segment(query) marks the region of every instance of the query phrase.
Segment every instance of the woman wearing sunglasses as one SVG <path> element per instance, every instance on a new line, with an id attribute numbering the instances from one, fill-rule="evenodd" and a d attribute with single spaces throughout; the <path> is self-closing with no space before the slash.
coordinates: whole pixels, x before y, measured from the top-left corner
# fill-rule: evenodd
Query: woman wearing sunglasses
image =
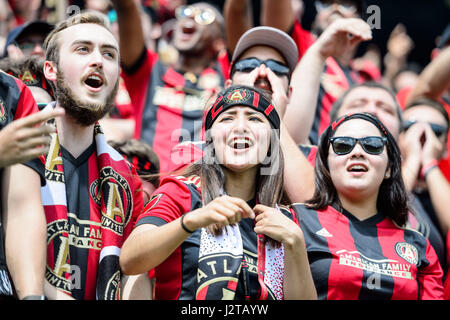
<path id="1" fill-rule="evenodd" d="M 305 239 L 312 273 L 319 299 L 442 299 L 443 294 L 442 281 L 442 271 L 435 253 L 427 240 L 419 233 L 404 227 L 406 222 L 408 213 L 407 194 L 401 175 L 401 161 L 399 149 L 393 137 L 376 117 L 365 113 L 358 113 L 339 118 L 328 127 L 322 135 L 319 143 L 315 169 L 316 194 L 305 204 L 296 204 L 292 207 L 298 214 Z"/>
<path id="2" fill-rule="evenodd" d="M 280 118 L 270 101 L 261 91 L 246 86 L 232 86 L 220 93 L 205 115 L 206 144 L 204 156 L 185 170 L 180 176 L 171 176 L 163 178 L 159 187 L 139 218 L 136 227 L 122 248 L 120 261 L 123 272 L 129 274 L 139 274 L 154 268 L 156 277 L 155 298 L 167 300 L 180 299 L 246 300 L 263 299 L 298 299 L 317 298 L 311 275 L 302 232 L 289 210 L 277 206 L 283 202 L 283 156 L 279 147 Z"/>

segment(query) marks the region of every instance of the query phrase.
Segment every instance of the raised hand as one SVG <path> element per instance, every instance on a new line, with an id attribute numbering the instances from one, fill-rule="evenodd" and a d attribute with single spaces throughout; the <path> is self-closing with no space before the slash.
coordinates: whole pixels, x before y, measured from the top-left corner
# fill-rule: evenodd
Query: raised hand
<path id="1" fill-rule="evenodd" d="M 55 132 L 54 126 L 44 123 L 48 120 L 60 116 L 64 114 L 64 109 L 60 108 L 43 110 L 23 118 L 18 119 L 9 124 L 0 131 L 0 168 L 8 166 L 13 164 L 25 162 L 44 154 L 48 152 L 49 147 L 51 140 L 49 134 Z"/>
<path id="2" fill-rule="evenodd" d="M 324 31 L 313 46 L 317 47 L 321 55 L 325 58 L 332 56 L 339 56 L 354 49 L 361 41 L 367 41 L 372 39 L 372 33 L 369 25 L 361 19 L 357 18 L 343 18 L 335 21 L 329 26 Z"/>
<path id="3" fill-rule="evenodd" d="M 193 231 L 199 228 L 206 227 L 210 225 L 218 224 L 224 226 L 240 222 L 242 218 L 254 218 L 255 214 L 248 204 L 244 200 L 226 195 L 215 199 L 203 207 L 195 210 L 185 215 L 184 223 L 188 229 Z"/>

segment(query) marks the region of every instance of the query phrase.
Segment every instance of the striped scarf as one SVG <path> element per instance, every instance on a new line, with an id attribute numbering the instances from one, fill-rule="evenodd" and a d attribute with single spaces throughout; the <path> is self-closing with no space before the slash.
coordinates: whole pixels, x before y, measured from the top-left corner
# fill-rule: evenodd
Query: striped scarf
<path id="1" fill-rule="evenodd" d="M 216 236 L 211 233 L 204 227 L 201 231 L 198 276 L 198 288 L 196 294 L 196 300 L 232 300 L 234 299 L 240 273 L 245 269 L 243 258 L 243 244 L 239 226 L 236 224 L 226 226 L 221 235 Z M 284 260 L 284 249 L 283 245 L 277 248 L 272 247 L 271 244 L 264 241 L 265 236 L 261 234 L 257 236 L 258 264 L 258 280 L 260 287 L 259 300 L 279 300 L 283 299 Z M 205 267 L 212 262 L 220 261 L 223 265 L 222 268 L 214 268 L 214 272 L 210 272 L 211 268 Z"/>
<path id="2" fill-rule="evenodd" d="M 137 191 L 141 186 L 135 170 L 118 152 L 108 145 L 99 125 L 95 124 L 94 137 L 96 145 L 96 157 L 98 172 L 89 172 L 89 180 L 90 198 L 85 200 L 90 203 L 91 220 L 87 222 L 89 232 L 95 231 L 97 238 L 88 237 L 84 234 L 78 234 L 73 231 L 74 226 L 68 224 L 67 198 L 62 157 L 57 133 L 53 134 L 49 152 L 46 157 L 41 157 L 41 161 L 45 164 L 46 185 L 41 188 L 42 199 L 47 219 L 47 228 L 48 240 L 46 279 L 60 290 L 70 295 L 75 285 L 86 285 L 84 298 L 94 298 L 101 300 L 113 300 L 120 299 L 120 288 L 121 272 L 119 264 L 119 258 L 123 242 L 130 233 L 137 215 L 142 210 L 142 194 Z M 81 247 L 89 249 L 89 253 L 84 265 L 78 266 L 71 264 L 69 246 L 75 245 L 77 241 L 82 243 Z M 86 270 L 86 281 L 82 282 L 76 278 L 77 270 Z M 95 288 L 95 297 L 91 294 L 86 296 L 87 291 L 92 292 Z M 93 221 L 92 217 L 101 217 L 100 221 Z M 99 260 L 95 258 L 97 253 L 100 248 L 100 255 Z M 72 217 L 74 213 L 68 213 Z"/>

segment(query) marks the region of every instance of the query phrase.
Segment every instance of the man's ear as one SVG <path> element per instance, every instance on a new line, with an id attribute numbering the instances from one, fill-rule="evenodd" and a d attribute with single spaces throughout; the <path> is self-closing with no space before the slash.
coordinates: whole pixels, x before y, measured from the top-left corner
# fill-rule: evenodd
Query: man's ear
<path id="1" fill-rule="evenodd" d="M 224 87 L 227 88 L 231 86 L 232 84 L 232 80 L 231 79 L 227 79 L 225 82 L 225 83 Z"/>
<path id="2" fill-rule="evenodd" d="M 56 81 L 57 79 L 57 71 L 58 73 L 57 67 L 55 62 L 51 61 L 45 61 L 44 64 L 44 72 L 45 78 L 49 81 Z"/>

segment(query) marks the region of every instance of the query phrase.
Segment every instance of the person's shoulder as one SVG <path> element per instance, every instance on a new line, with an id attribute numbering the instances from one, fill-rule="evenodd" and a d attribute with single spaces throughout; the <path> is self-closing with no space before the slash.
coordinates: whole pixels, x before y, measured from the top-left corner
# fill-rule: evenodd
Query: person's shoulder
<path id="1" fill-rule="evenodd" d="M 179 175 L 170 175 L 161 179 L 161 182 L 160 186 L 164 185 L 165 184 L 175 184 L 182 187 L 182 186 L 187 187 L 193 187 L 197 189 L 200 189 L 201 185 L 201 180 L 200 176 L 196 175 L 185 176 Z"/>

